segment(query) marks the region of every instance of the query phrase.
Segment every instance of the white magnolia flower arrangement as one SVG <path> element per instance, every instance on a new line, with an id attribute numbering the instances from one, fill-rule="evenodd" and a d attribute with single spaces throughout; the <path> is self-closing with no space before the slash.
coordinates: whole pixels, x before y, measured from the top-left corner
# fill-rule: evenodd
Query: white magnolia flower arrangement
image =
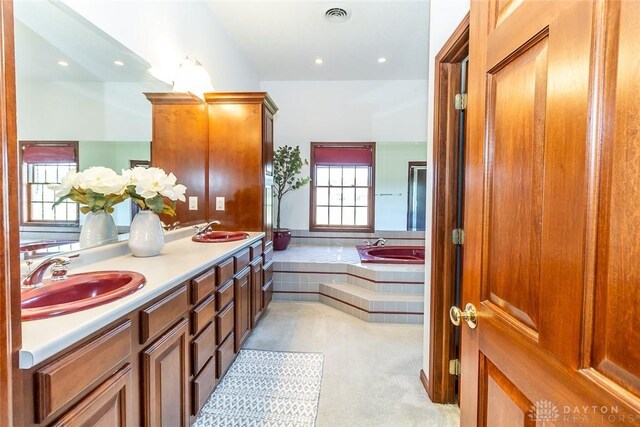
<path id="1" fill-rule="evenodd" d="M 63 177 L 60 184 L 53 184 L 48 187 L 54 190 L 56 200 L 54 207 L 68 199 L 83 205 L 80 209 L 82 213 L 105 211 L 112 214 L 115 205 L 129 198 L 144 210 L 151 210 L 159 214 L 175 215 L 175 201 L 179 200 L 184 202 L 186 189 L 184 185 L 176 184 L 176 177 L 171 173 L 167 175 L 162 169 L 137 167 L 129 170 L 123 170 L 121 176 L 109 168 L 97 166 L 89 168 L 81 172 L 70 172 Z"/>
<path id="2" fill-rule="evenodd" d="M 159 214 L 164 214 L 175 216 L 175 201 L 186 201 L 185 197 L 186 187 L 181 184 L 176 184 L 177 179 L 173 173 L 166 174 L 164 170 L 154 167 L 148 168 L 136 167 L 129 170 L 123 171 L 123 176 L 127 178 L 128 183 L 126 192 L 132 200 L 143 210 L 151 210 Z"/>

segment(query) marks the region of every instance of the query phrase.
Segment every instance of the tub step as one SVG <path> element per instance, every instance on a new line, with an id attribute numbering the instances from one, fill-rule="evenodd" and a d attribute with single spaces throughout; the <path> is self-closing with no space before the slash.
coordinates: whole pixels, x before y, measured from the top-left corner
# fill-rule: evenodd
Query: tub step
<path id="1" fill-rule="evenodd" d="M 406 295 L 382 293 L 363 288 L 349 283 L 320 283 L 319 287 L 320 295 L 320 301 L 325 304 L 366 321 L 386 323 L 410 323 L 423 324 L 424 304 L 423 297 L 419 295 Z"/>

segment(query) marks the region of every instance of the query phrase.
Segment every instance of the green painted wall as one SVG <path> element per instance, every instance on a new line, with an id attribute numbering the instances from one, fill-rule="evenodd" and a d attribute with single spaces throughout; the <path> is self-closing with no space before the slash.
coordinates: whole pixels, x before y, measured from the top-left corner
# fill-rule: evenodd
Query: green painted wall
<path id="1" fill-rule="evenodd" d="M 376 143 L 376 186 L 375 190 L 376 196 L 375 202 L 376 230 L 406 230 L 407 222 L 408 162 L 426 161 L 427 155 L 427 143 Z"/>
<path id="2" fill-rule="evenodd" d="M 150 160 L 150 142 L 145 142 L 79 141 L 79 170 L 81 171 L 93 166 L 102 166 L 110 168 L 119 173 L 124 169 L 129 169 L 129 160 Z M 118 226 L 123 226 L 130 225 L 131 220 L 130 213 L 130 201 L 126 201 L 116 206 L 113 216 L 115 221 Z M 79 220 L 83 223 L 83 217 Z"/>

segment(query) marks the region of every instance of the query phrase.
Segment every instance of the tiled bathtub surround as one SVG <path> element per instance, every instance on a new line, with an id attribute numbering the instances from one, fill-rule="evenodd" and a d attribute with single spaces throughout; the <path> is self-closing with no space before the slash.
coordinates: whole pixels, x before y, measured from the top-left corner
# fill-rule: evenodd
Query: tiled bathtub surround
<path id="1" fill-rule="evenodd" d="M 283 252 L 276 252 L 274 256 L 274 299 L 306 301 L 320 301 L 328 305 L 367 321 L 393 323 L 422 323 L 424 310 L 423 303 L 424 275 L 424 265 L 361 264 L 355 247 L 294 246 Z"/>
<path id="2" fill-rule="evenodd" d="M 377 231 L 373 233 L 331 232 L 314 232 L 306 230 L 291 230 L 292 236 L 291 246 L 312 246 L 316 247 L 320 246 L 329 247 L 352 247 L 363 244 L 363 241 L 368 240 L 372 242 L 381 237 L 387 240 L 387 244 L 397 246 L 403 245 L 414 246 L 424 246 L 425 232 L 411 231 Z"/>

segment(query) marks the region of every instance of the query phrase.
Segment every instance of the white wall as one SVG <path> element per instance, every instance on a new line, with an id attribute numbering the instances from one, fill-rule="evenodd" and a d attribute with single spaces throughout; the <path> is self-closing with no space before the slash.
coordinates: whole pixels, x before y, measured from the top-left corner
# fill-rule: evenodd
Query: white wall
<path id="1" fill-rule="evenodd" d="M 65 140 L 120 141 L 151 141 L 151 105 L 142 93 L 146 91 L 167 91 L 167 85 L 160 83 L 136 83 L 68 82 L 24 82 L 18 79 L 17 84 L 17 123 L 19 140 Z"/>
<path id="2" fill-rule="evenodd" d="M 280 109 L 275 117 L 274 136 L 276 147 L 284 145 L 300 145 L 303 156 L 309 159 L 311 141 L 334 142 L 364 141 L 410 143 L 427 142 L 426 123 L 426 80 L 408 80 L 400 81 L 261 81 L 261 90 L 268 92 Z M 294 229 L 309 229 L 309 185 L 285 196 L 282 209 L 282 226 Z M 310 169 L 306 166 L 302 172 L 308 175 Z"/>
<path id="3" fill-rule="evenodd" d="M 211 11 L 206 0 L 173 0 L 169 1 L 155 0 L 151 1 L 137 0 L 129 1 L 107 0 L 96 1 L 78 0 L 62 0 L 68 5 L 95 25 L 147 61 L 162 74 L 167 74 L 170 81 L 172 72 L 187 55 L 197 58 L 209 73 L 216 91 L 250 91 L 259 89 L 259 78 L 254 67 L 236 46 L 234 41 L 226 34 Z"/>
<path id="4" fill-rule="evenodd" d="M 434 64 L 436 56 L 455 29 L 469 11 L 470 5 L 470 0 L 432 0 L 430 4 L 429 31 L 429 68 L 428 85 L 429 91 L 427 116 L 428 120 L 427 130 L 429 134 L 427 156 L 428 164 L 433 165 L 433 129 L 434 101 L 433 96 L 434 92 L 435 72 Z M 431 301 L 430 297 L 431 289 L 431 265 L 430 261 L 431 245 L 431 219 L 433 191 L 433 168 L 427 168 L 427 220 L 425 238 L 426 251 L 425 282 L 425 300 L 423 369 L 426 375 L 429 376 L 429 351 L 430 317 L 429 309 Z"/>

